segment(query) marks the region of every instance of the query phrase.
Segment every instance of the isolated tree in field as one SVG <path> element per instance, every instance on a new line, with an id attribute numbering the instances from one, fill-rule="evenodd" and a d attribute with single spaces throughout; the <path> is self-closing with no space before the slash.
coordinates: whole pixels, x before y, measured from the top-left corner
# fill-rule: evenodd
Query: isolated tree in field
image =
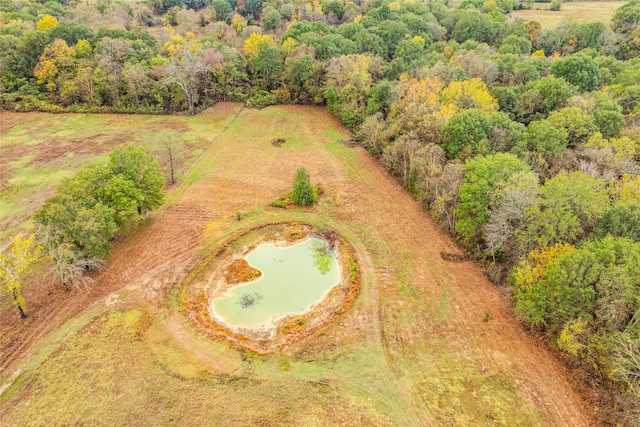
<path id="1" fill-rule="evenodd" d="M 19 311 L 21 318 L 25 318 L 25 301 L 21 294 L 22 287 L 26 274 L 31 266 L 37 261 L 41 247 L 35 244 L 35 235 L 33 234 L 26 238 L 19 236 L 15 238 L 9 254 L 0 254 L 0 282 L 3 288 L 13 296 L 13 303 Z"/>
<path id="2" fill-rule="evenodd" d="M 35 230 L 40 241 L 44 242 L 45 246 L 50 254 L 52 249 L 61 244 L 67 243 L 72 244 L 81 257 L 90 258 L 105 258 L 110 250 L 110 241 L 118 228 L 114 216 L 114 210 L 103 204 L 92 199 L 79 197 L 75 194 L 66 194 L 60 191 L 57 195 L 47 200 L 43 207 L 34 213 Z"/>
<path id="3" fill-rule="evenodd" d="M 291 195 L 291 198 L 294 204 L 301 206 L 310 206 L 314 204 L 316 199 L 316 194 L 315 190 L 311 184 L 308 171 L 304 167 L 300 167 L 296 172 L 293 182 L 293 187 Z"/>
<path id="4" fill-rule="evenodd" d="M 182 144 L 178 138 L 177 134 L 168 133 L 164 132 L 158 137 L 159 155 L 164 165 L 165 170 L 171 185 L 175 184 L 177 179 L 177 174 L 184 160 L 184 152 Z"/>
<path id="5" fill-rule="evenodd" d="M 83 276 L 84 271 L 98 269 L 111 248 L 111 241 L 119 228 L 125 232 L 132 226 L 142 221 L 146 212 L 155 208 L 162 204 L 164 196 L 164 177 L 155 159 L 139 147 L 124 146 L 115 148 L 110 155 L 108 164 L 88 166 L 80 170 L 74 178 L 64 180 L 57 188 L 56 195 L 47 200 L 43 206 L 34 213 L 35 231 L 55 263 L 55 274 L 62 282 L 66 291 L 70 285 L 77 288 L 87 283 L 87 279 Z"/>

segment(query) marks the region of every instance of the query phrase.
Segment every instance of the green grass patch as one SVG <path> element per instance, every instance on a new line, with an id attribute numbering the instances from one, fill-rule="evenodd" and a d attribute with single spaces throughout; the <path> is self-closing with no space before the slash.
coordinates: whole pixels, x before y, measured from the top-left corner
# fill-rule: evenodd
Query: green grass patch
<path id="1" fill-rule="evenodd" d="M 311 412 L 331 425 L 338 424 L 342 412 L 369 425 L 382 425 L 375 420 L 385 418 L 368 403 L 329 383 L 289 378 L 296 364 L 285 357 L 271 356 L 246 359 L 238 374 L 224 373 L 216 369 L 216 363 L 239 357 L 236 351 L 212 354 L 211 361 L 197 357 L 166 333 L 159 318 L 145 306 L 123 310 L 112 310 L 91 319 L 80 329 L 70 333 L 59 341 L 59 347 L 34 370 L 29 370 L 17 380 L 2 404 L 2 410 L 14 420 L 27 420 L 34 425 L 74 425 L 81 419 L 83 424 L 104 425 L 106 419 L 110 425 L 127 425 L 132 419 L 155 425 L 194 423 L 200 425 L 210 424 L 212 420 L 227 420 L 236 425 L 292 425 Z M 30 405 L 14 404 L 28 400 Z M 255 366 L 272 367 L 266 370 Z"/>
<path id="2" fill-rule="evenodd" d="M 533 402 L 523 399 L 513 382 L 512 375 L 508 372 L 491 369 L 477 369 L 473 360 L 464 359 L 457 354 L 449 354 L 445 357 L 439 357 L 436 365 L 432 366 L 431 375 L 425 375 L 419 385 L 419 395 L 435 418 L 435 424 L 441 425 L 476 426 L 512 425 L 523 426 L 543 426 L 542 422 L 534 408 Z"/>
<path id="3" fill-rule="evenodd" d="M 9 166 L 15 169 L 19 169 L 23 168 L 27 165 L 34 159 L 34 155 L 27 155 L 22 157 L 18 160 L 11 162 L 9 162 Z"/>
<path id="4" fill-rule="evenodd" d="M 53 168 L 46 167 L 42 168 L 26 167 L 21 169 L 19 173 L 13 176 L 9 181 L 10 185 L 23 187 L 56 186 L 65 178 L 71 177 L 75 174 L 74 171 L 68 170 L 57 170 Z"/>

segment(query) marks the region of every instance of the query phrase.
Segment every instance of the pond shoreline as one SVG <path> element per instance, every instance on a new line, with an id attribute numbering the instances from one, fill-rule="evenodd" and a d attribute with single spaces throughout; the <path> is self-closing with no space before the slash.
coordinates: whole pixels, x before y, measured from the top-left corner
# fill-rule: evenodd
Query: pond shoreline
<path id="1" fill-rule="evenodd" d="M 359 293 L 360 285 L 360 277 L 358 263 L 354 256 L 354 250 L 346 240 L 332 231 L 318 230 L 313 225 L 294 222 L 259 225 L 237 233 L 226 240 L 209 256 L 204 259 L 180 285 L 180 302 L 186 315 L 197 328 L 212 338 L 224 340 L 237 347 L 248 349 L 260 354 L 270 353 L 305 338 L 331 322 L 350 308 Z M 271 323 L 255 328 L 237 327 L 228 325 L 210 308 L 212 297 L 224 295 L 229 289 L 247 284 L 228 284 L 224 279 L 225 271 L 233 261 L 248 254 L 260 244 L 277 242 L 284 246 L 292 246 L 313 237 L 334 242 L 332 246 L 339 266 L 340 281 L 326 292 L 317 302 L 312 304 L 301 313 L 285 313 L 274 316 Z"/>
<path id="2" fill-rule="evenodd" d="M 227 270 L 239 259 L 244 260 L 251 269 L 261 272 L 259 276 L 248 281 L 237 283 L 230 283 L 227 274 L 217 280 L 210 294 L 210 315 L 220 323 L 237 332 L 247 329 L 253 330 L 258 329 L 270 329 L 275 327 L 284 319 L 292 318 L 296 316 L 302 316 L 311 311 L 326 298 L 332 289 L 340 285 L 342 278 L 342 266 L 336 248 L 329 249 L 333 253 L 331 257 L 335 260 L 334 273 L 338 276 L 334 283 L 327 288 L 320 296 L 307 304 L 299 311 L 285 311 L 271 315 L 264 323 L 255 325 L 245 325 L 235 324 L 229 319 L 225 319 L 224 313 L 216 311 L 215 302 L 227 298 L 232 298 L 234 292 L 241 288 L 250 288 L 260 282 L 266 280 L 265 272 L 256 265 L 252 264 L 248 258 L 263 246 L 270 245 L 278 249 L 292 248 L 310 241 L 322 242 L 326 245 L 331 245 L 319 235 L 310 232 L 306 238 L 293 242 L 283 239 L 266 241 L 254 246 L 247 248 L 227 265 Z M 322 274 L 328 274 L 329 270 Z"/>

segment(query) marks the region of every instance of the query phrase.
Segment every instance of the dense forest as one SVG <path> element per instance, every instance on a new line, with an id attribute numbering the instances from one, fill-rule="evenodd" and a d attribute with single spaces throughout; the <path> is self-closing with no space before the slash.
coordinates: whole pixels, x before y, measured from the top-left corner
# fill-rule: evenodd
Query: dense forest
<path id="1" fill-rule="evenodd" d="M 0 4 L 0 109 L 15 111 L 165 113 L 184 111 L 192 114 L 220 100 L 242 101 L 253 108 L 285 103 L 326 105 L 357 137 L 357 141 L 382 163 L 465 249 L 485 266 L 486 272 L 513 300 L 515 313 L 531 331 L 544 337 L 579 372 L 596 397 L 619 409 L 604 421 L 632 424 L 640 418 L 640 60 L 640 0 L 632 0 L 616 11 L 611 25 L 567 21 L 553 30 L 544 30 L 539 23 L 514 19 L 509 12 L 524 5 L 510 0 L 465 0 L 455 6 L 446 1 L 395 0 L 352 1 L 334 0 L 147 0 L 146 4 L 104 0 L 89 2 L 2 0 Z M 104 194 L 95 197 L 110 225 L 101 232 L 107 236 L 135 221 L 147 207 L 133 204 L 124 212 L 109 211 Z M 84 172 L 87 182 L 120 185 L 114 156 L 110 165 Z M 36 216 L 42 229 L 56 222 L 49 213 L 60 200 L 51 200 Z M 58 199 L 79 191 L 81 176 L 59 191 Z M 98 251 L 85 259 L 106 255 L 107 246 Z M 150 208 L 162 203 L 159 195 Z"/>

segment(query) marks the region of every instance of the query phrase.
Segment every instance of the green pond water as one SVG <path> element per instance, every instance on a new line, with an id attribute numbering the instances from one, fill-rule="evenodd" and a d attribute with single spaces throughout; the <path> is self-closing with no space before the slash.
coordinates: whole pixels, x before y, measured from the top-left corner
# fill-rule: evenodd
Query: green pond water
<path id="1" fill-rule="evenodd" d="M 212 307 L 216 315 L 228 325 L 253 328 L 271 323 L 272 317 L 287 313 L 299 314 L 307 310 L 309 306 L 321 300 L 328 291 L 340 282 L 340 268 L 333 251 L 322 249 L 326 247 L 322 239 L 310 238 L 295 245 L 286 247 L 278 247 L 270 243 L 260 245 L 245 257 L 248 263 L 262 272 L 262 276 L 254 282 L 231 288 L 224 297 L 217 298 L 212 301 Z"/>

